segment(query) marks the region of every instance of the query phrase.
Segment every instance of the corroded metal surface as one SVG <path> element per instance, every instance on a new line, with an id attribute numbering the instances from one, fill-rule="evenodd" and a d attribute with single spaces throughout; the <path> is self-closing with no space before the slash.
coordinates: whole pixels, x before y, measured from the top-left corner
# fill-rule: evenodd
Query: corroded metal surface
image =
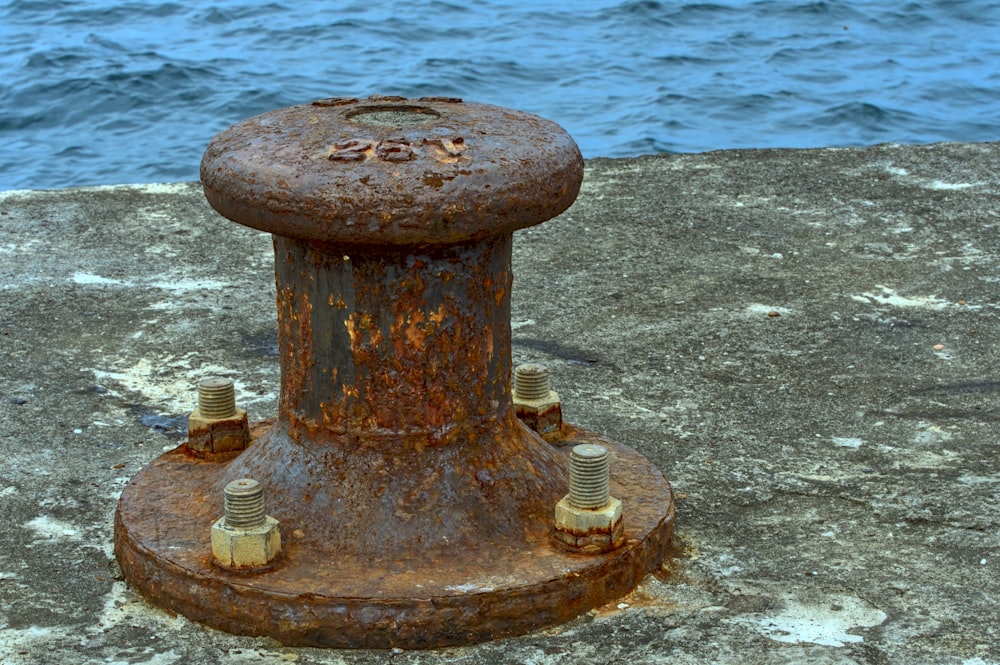
<path id="1" fill-rule="evenodd" d="M 410 100 L 394 97 L 374 97 L 367 99 L 329 99 L 266 113 L 241 122 L 217 135 L 208 146 L 201 165 L 201 177 L 208 200 L 222 214 L 241 223 L 276 234 L 304 239 L 383 245 L 449 243 L 513 231 L 555 217 L 574 201 L 582 178 L 583 161 L 575 142 L 558 125 L 534 115 L 495 106 L 437 98 Z"/>
<path id="2" fill-rule="evenodd" d="M 543 532 L 508 539 L 485 537 L 481 544 L 429 547 L 412 546 L 393 553 L 370 554 L 347 547 L 312 526 L 324 520 L 323 509 L 308 501 L 298 509 L 269 510 L 282 523 L 284 556 L 272 571 L 257 576 L 214 567 L 208 533 L 223 508 L 218 486 L 229 476 L 229 465 L 210 462 L 188 455 L 183 447 L 161 456 L 135 478 L 124 491 L 116 518 L 116 551 L 127 578 L 155 603 L 212 626 L 239 634 L 273 636 L 285 644 L 337 647 L 420 648 L 468 643 L 519 634 L 563 621 L 624 595 L 667 557 L 674 517 L 672 492 L 664 476 L 635 451 L 591 433 L 570 430 L 568 442 L 599 442 L 613 454 L 612 492 L 624 502 L 625 544 L 605 554 L 581 555 L 561 551 Z M 415 515 L 409 520 L 462 519 L 460 505 L 437 516 Z M 382 528 L 362 513 L 351 518 L 359 527 Z M 564 465 L 569 447 L 552 448 Z"/>
<path id="3" fill-rule="evenodd" d="M 274 233 L 281 388 L 277 420 L 257 431 L 243 453 L 209 454 L 183 446 L 153 462 L 125 489 L 116 518 L 116 550 L 128 579 L 154 601 L 200 621 L 237 633 L 271 635 L 287 643 L 328 646 L 427 647 L 512 635 L 564 620 L 627 592 L 664 558 L 672 529 L 673 503 L 668 481 L 633 450 L 564 425 L 548 439 L 575 442 L 600 440 L 614 456 L 613 487 L 624 504 L 625 542 L 615 550 L 592 556 L 573 555 L 553 545 L 553 509 L 569 487 L 565 451 L 541 439 L 517 419 L 511 397 L 510 269 L 512 230 L 542 221 L 568 207 L 579 188 L 583 168 L 576 145 L 561 129 L 535 116 L 461 101 L 380 99 L 329 100 L 259 116 L 222 133 L 209 147 L 203 165 L 206 194 L 214 207 L 233 220 Z M 282 524 L 282 555 L 271 569 L 252 575 L 213 566 L 209 529 L 221 513 L 224 486 L 243 477 L 259 480 L 268 494 L 268 512 Z"/>

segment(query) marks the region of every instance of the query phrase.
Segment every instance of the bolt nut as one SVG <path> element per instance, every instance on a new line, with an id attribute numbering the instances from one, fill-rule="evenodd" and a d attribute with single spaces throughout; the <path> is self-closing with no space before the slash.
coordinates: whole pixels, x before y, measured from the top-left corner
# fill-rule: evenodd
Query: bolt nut
<path id="1" fill-rule="evenodd" d="M 246 478 L 230 482 L 224 490 L 225 506 L 225 515 L 212 526 L 211 535 L 213 558 L 218 565 L 232 569 L 253 569 L 265 566 L 274 561 L 281 552 L 280 526 L 278 520 L 265 514 L 263 490 L 259 482 Z"/>
<path id="2" fill-rule="evenodd" d="M 281 553 L 281 541 L 279 523 L 275 518 L 267 516 L 263 525 L 250 528 L 238 528 L 228 527 L 225 523 L 225 517 L 221 518 L 212 526 L 211 537 L 213 556 L 216 563 L 226 568 L 249 569 L 261 567 L 270 563 Z"/>
<path id="3" fill-rule="evenodd" d="M 559 395 L 549 387 L 549 371 L 545 366 L 538 364 L 523 364 L 515 369 L 512 398 L 516 416 L 528 427 L 544 437 L 558 434 L 562 427 L 561 404 Z"/>
<path id="4" fill-rule="evenodd" d="M 234 385 L 232 380 L 214 377 L 201 380 L 198 385 L 199 405 L 190 415 L 188 421 L 188 448 L 193 451 L 203 453 L 217 453 L 243 451 L 249 444 L 249 425 L 246 411 L 235 407 Z"/>
<path id="5" fill-rule="evenodd" d="M 608 452 L 603 446 L 592 444 L 579 444 L 570 451 L 570 480 L 569 493 L 556 505 L 554 538 L 559 545 L 576 553 L 595 553 L 606 552 L 620 545 L 623 540 L 622 504 L 620 500 L 610 496 L 610 460 Z"/>
<path id="6" fill-rule="evenodd" d="M 622 543 L 624 533 L 622 515 L 622 502 L 612 496 L 606 505 L 597 509 L 578 508 L 573 505 L 568 494 L 555 507 L 555 528 L 553 536 L 558 545 L 573 552 L 585 554 L 608 552 Z"/>

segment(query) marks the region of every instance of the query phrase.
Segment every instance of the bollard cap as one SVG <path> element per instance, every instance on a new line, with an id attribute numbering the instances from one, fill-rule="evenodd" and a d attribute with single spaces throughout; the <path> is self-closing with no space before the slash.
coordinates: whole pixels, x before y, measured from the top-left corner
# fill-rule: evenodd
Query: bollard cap
<path id="1" fill-rule="evenodd" d="M 234 125 L 212 138 L 201 163 L 201 178 L 207 199 L 218 212 L 235 222 L 280 235 L 312 241 L 378 245 L 447 244 L 507 233 L 548 220 L 570 207 L 580 189 L 584 161 L 573 139 L 559 125 L 535 115 L 491 105 L 467 103 L 451 98 L 370 97 L 365 99 L 332 98 L 269 112 Z"/>

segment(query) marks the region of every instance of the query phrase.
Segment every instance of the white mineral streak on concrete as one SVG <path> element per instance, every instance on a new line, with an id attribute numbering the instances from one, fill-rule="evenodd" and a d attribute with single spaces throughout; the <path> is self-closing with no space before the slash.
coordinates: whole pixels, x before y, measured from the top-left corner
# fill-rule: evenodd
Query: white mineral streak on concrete
<path id="1" fill-rule="evenodd" d="M 148 285 L 152 287 L 168 291 L 178 294 L 182 293 L 218 290 L 229 286 L 227 283 L 211 279 L 176 278 L 153 282 Z"/>
<path id="2" fill-rule="evenodd" d="M 987 183 L 983 182 L 969 183 L 949 183 L 938 180 L 925 180 L 924 185 L 926 188 L 934 190 L 959 190 L 973 187 L 986 185 Z"/>
<path id="3" fill-rule="evenodd" d="M 0 202 L 4 201 L 9 198 L 13 198 L 30 195 L 38 195 L 38 190 L 6 190 L 4 191 L 0 191 Z"/>
<path id="4" fill-rule="evenodd" d="M 36 238 L 28 238 L 24 242 L 16 243 L 9 242 L 0 244 L 0 254 L 12 255 L 17 254 L 33 254 L 44 250 L 44 245 L 42 241 Z"/>
<path id="5" fill-rule="evenodd" d="M 227 283 L 212 279 L 195 279 L 187 277 L 170 278 L 169 274 L 165 280 L 162 276 L 156 281 L 144 283 L 139 283 L 111 278 L 84 272 L 74 272 L 70 279 L 76 284 L 88 286 L 119 286 L 132 288 L 138 286 L 163 290 L 176 295 L 194 292 L 215 291 L 228 287 Z M 163 301 L 149 308 L 151 309 L 172 309 L 173 305 L 168 301 Z"/>
<path id="6" fill-rule="evenodd" d="M 985 181 L 967 182 L 947 182 L 937 179 L 915 176 L 911 176 L 907 170 L 902 168 L 891 166 L 884 168 L 889 174 L 895 176 L 900 181 L 932 190 L 962 190 L 975 187 L 986 186 L 991 184 Z"/>
<path id="7" fill-rule="evenodd" d="M 127 607 L 128 603 L 127 588 L 125 581 L 117 581 L 112 584 L 111 590 L 105 595 L 103 607 L 96 619 L 96 626 L 91 625 L 89 631 L 94 632 L 101 630 L 109 629 L 130 618 L 130 613 Z"/>
<path id="8" fill-rule="evenodd" d="M 72 281 L 77 284 L 84 285 L 113 285 L 132 286 L 132 284 L 120 280 L 82 272 L 77 272 L 72 275 Z"/>
<path id="9" fill-rule="evenodd" d="M 131 186 L 141 191 L 152 194 L 160 194 L 171 195 L 185 192 L 189 187 L 188 183 L 181 182 L 179 183 L 148 183 Z"/>
<path id="10" fill-rule="evenodd" d="M 209 376 L 234 377 L 238 372 L 230 368 L 214 364 L 195 364 L 197 353 L 191 352 L 179 357 L 167 354 L 152 358 L 142 358 L 132 366 L 122 369 L 108 369 L 86 368 L 82 371 L 91 371 L 99 383 L 106 386 L 108 381 L 113 381 L 129 392 L 141 394 L 144 403 L 152 404 L 171 413 L 181 413 L 193 410 L 197 403 L 197 382 L 202 378 Z M 242 382 L 234 379 L 238 404 L 262 401 L 261 395 L 245 392 Z M 163 369 L 173 370 L 165 375 Z M 122 394 L 112 392 L 116 397 Z"/>
<path id="11" fill-rule="evenodd" d="M 887 619 L 886 614 L 857 597 L 839 594 L 827 593 L 822 598 L 812 602 L 800 600 L 787 594 L 780 609 L 772 613 L 761 613 L 736 620 L 757 630 L 770 639 L 780 642 L 797 644 L 810 643 L 824 646 L 841 647 L 848 643 L 859 643 L 863 641 L 863 637 L 850 631 L 860 628 L 867 628 L 879 625 Z"/>
<path id="12" fill-rule="evenodd" d="M 91 191 L 111 191 L 133 189 L 144 193 L 170 195 L 184 194 L 190 187 L 190 183 L 176 182 L 174 183 L 152 183 L 109 185 L 89 186 L 81 189 Z M 12 190 L 0 191 L 0 202 L 9 198 L 16 198 L 26 196 L 37 197 L 45 194 L 46 190 Z"/>
<path id="13" fill-rule="evenodd" d="M 916 296 L 910 297 L 899 295 L 895 290 L 883 285 L 876 285 L 875 288 L 881 291 L 881 294 L 870 292 L 865 292 L 858 295 L 850 295 L 851 299 L 865 304 L 884 305 L 902 308 L 917 308 L 937 310 L 942 310 L 949 307 L 962 308 L 972 310 L 979 310 L 982 306 L 962 305 L 933 296 Z"/>
<path id="14" fill-rule="evenodd" d="M 22 527 L 28 529 L 36 534 L 36 539 L 29 547 L 40 541 L 67 540 L 72 541 L 80 541 L 82 538 L 78 529 L 73 524 L 43 515 L 35 518 L 23 524 Z"/>
<path id="15" fill-rule="evenodd" d="M 159 629 L 192 629 L 194 624 L 188 619 L 180 615 L 167 612 L 147 603 L 128 590 L 127 584 L 123 581 L 116 581 L 109 592 L 105 595 L 102 609 L 90 626 L 88 632 L 105 632 L 110 628 L 123 623 L 140 623 L 144 626 Z"/>

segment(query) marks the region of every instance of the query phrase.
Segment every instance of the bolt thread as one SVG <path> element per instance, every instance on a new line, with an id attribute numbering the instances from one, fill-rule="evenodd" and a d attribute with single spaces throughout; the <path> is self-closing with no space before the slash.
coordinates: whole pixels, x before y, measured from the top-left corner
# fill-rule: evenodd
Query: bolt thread
<path id="1" fill-rule="evenodd" d="M 581 444 L 574 447 L 570 454 L 570 478 L 569 501 L 572 506 L 582 509 L 595 509 L 602 508 L 608 504 L 610 497 L 610 477 L 609 454 L 604 447 L 592 444 Z"/>
<path id="2" fill-rule="evenodd" d="M 218 419 L 231 417 L 236 414 L 235 395 L 234 383 L 232 379 L 217 377 L 212 377 L 201 380 L 198 385 L 199 411 L 204 418 L 211 419 Z"/>
<path id="3" fill-rule="evenodd" d="M 519 366 L 515 369 L 514 384 L 514 394 L 521 399 L 530 400 L 544 399 L 548 395 L 550 388 L 549 369 L 541 364 L 525 364 Z"/>
<path id="4" fill-rule="evenodd" d="M 226 526 L 236 528 L 251 528 L 262 526 L 266 521 L 265 504 L 263 488 L 258 481 L 246 477 L 229 483 L 224 490 L 224 500 L 225 522 Z"/>

